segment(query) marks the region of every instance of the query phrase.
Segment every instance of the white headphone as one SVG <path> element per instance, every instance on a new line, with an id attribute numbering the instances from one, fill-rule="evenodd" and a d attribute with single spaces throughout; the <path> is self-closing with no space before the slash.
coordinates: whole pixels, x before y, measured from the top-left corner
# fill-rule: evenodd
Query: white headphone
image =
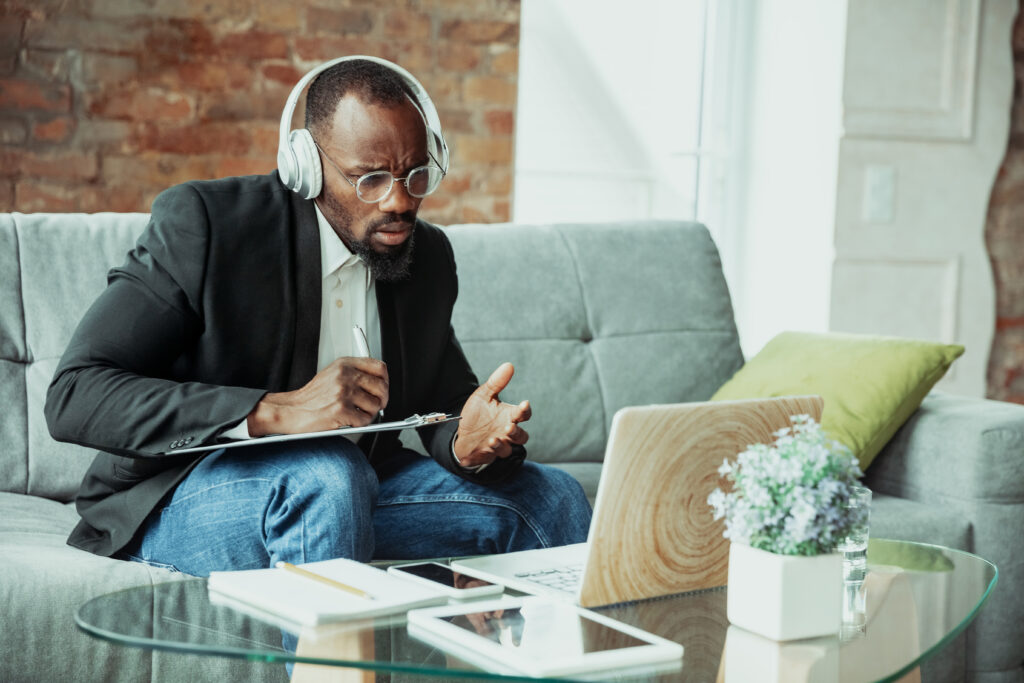
<path id="1" fill-rule="evenodd" d="M 437 110 L 425 89 L 407 70 L 387 60 L 370 56 L 357 55 L 338 58 L 319 65 L 302 77 L 288 96 L 281 119 L 279 146 L 277 161 L 280 178 L 285 186 L 307 199 L 315 198 L 320 194 L 322 187 L 322 167 L 316 145 L 308 129 L 291 129 L 292 119 L 298 100 L 306 86 L 320 73 L 338 63 L 353 60 L 368 60 L 381 65 L 396 73 L 416 97 L 409 97 L 423 118 L 427 131 L 428 150 L 447 174 L 449 159 L 449 151 L 442 134 Z"/>

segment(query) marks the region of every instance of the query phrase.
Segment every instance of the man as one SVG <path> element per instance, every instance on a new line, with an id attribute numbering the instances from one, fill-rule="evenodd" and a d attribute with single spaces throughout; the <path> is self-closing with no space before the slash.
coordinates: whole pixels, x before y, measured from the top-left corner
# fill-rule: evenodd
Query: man
<path id="1" fill-rule="evenodd" d="M 102 555 L 126 558 L 196 574 L 344 557 L 361 560 L 489 553 L 585 541 L 591 512 L 581 488 L 568 474 L 524 461 L 530 404 L 509 405 L 498 398 L 514 371 L 504 363 L 479 387 L 449 324 L 458 287 L 452 250 L 442 231 L 415 218 L 423 196 L 435 190 L 442 174 L 431 154 L 423 113 L 396 72 L 371 60 L 345 60 L 323 71 L 308 89 L 306 123 L 321 160 L 323 190 L 310 202 L 284 187 L 277 174 L 187 183 L 163 192 L 154 202 L 151 220 L 125 264 L 110 271 L 107 288 L 79 323 L 47 393 L 45 413 L 53 437 L 101 449 L 84 479 L 76 503 L 82 519 L 68 543 Z M 173 454 L 179 448 L 275 433 L 301 433 L 369 423 L 382 411 L 386 421 L 434 411 L 461 413 L 461 420 L 419 430 L 430 460 L 400 447 L 397 432 L 382 432 L 353 442 L 339 437 L 254 445 L 199 454 Z M 352 325 L 368 331 L 370 359 L 354 348 Z"/>

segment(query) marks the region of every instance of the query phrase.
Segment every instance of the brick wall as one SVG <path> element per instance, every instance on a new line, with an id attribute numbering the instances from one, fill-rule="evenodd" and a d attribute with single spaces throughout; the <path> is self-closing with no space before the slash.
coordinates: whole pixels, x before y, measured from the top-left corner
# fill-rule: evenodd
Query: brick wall
<path id="1" fill-rule="evenodd" d="M 1015 83 L 1011 116 L 1010 137 L 1007 152 L 993 188 L 986 225 L 985 236 L 995 278 L 996 292 L 996 330 L 988 368 L 988 397 L 1000 400 L 1024 403 L 1024 91 L 1024 2 L 1014 25 L 1013 44 Z"/>
<path id="2" fill-rule="evenodd" d="M 374 54 L 402 64 L 421 80 L 436 103 L 452 153 L 452 171 L 438 193 L 424 202 L 420 215 L 441 224 L 509 220 L 512 181 L 513 135 L 518 70 L 519 0 L 215 0 L 5 0 L 0 5 L 0 211 L 147 211 L 156 193 L 186 180 L 268 172 L 275 167 L 280 113 L 287 94 L 304 72 L 323 61 L 348 54 Z"/>

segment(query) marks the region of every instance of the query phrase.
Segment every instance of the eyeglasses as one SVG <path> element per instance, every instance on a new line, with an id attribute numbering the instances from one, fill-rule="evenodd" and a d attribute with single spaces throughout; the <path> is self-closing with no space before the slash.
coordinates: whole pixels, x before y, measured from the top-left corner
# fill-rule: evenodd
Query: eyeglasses
<path id="1" fill-rule="evenodd" d="M 367 203 L 378 203 L 387 197 L 392 190 L 396 181 L 403 182 L 409 195 L 418 198 L 426 197 L 436 191 L 441 181 L 446 174 L 433 156 L 428 152 L 433 165 L 425 165 L 413 169 L 403 178 L 397 178 L 387 171 L 373 171 L 362 175 L 354 182 L 337 165 L 315 141 L 314 143 L 320 152 L 338 172 L 355 189 L 359 199 Z"/>

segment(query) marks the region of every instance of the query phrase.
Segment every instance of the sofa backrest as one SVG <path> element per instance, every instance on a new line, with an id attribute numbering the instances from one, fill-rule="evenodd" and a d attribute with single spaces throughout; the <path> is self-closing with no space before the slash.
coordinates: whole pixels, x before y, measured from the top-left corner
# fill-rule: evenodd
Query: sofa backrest
<path id="1" fill-rule="evenodd" d="M 743 363 L 730 299 L 716 247 L 704 225 L 673 221 L 634 221 L 591 224 L 528 225 L 495 224 L 454 226 L 447 229 L 455 254 L 461 286 L 452 325 L 481 382 L 503 361 L 512 361 L 517 372 L 501 399 L 514 403 L 530 398 L 534 416 L 527 425 L 530 459 L 543 462 L 601 462 L 613 414 L 623 406 L 707 400 Z"/>
<path id="2" fill-rule="evenodd" d="M 49 435 L 43 415 L 45 393 L 64 348 L 82 315 L 106 285 L 106 274 L 111 266 L 121 264 L 148 220 L 148 214 L 13 214 L 0 214 L 0 490 L 38 495 L 63 501 L 71 500 L 96 451 L 78 446 L 55 442 Z"/>
<path id="3" fill-rule="evenodd" d="M 705 400 L 743 364 L 730 302 L 715 246 L 703 225 L 677 222 L 622 222 L 572 225 L 469 225 L 448 227 L 459 270 L 461 291 L 452 322 L 469 360 L 482 380 L 505 359 L 516 364 L 517 375 L 502 398 L 513 402 L 529 397 L 535 414 L 529 425 L 531 459 L 549 462 L 600 462 L 613 412 L 626 405 Z M 121 263 L 148 219 L 148 214 L 0 214 L 0 490 L 71 500 L 95 452 L 50 439 L 42 412 L 46 389 L 64 348 L 80 318 L 105 285 L 106 270 Z"/>

